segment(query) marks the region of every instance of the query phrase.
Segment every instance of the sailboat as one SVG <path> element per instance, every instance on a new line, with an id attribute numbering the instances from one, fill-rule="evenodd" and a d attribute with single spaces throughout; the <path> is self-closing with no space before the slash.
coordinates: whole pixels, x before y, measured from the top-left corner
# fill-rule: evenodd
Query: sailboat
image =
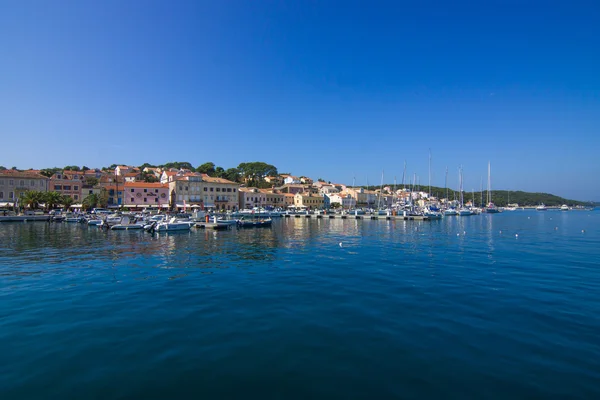
<path id="1" fill-rule="evenodd" d="M 472 214 L 471 210 L 465 207 L 464 206 L 464 202 L 463 181 L 463 174 L 462 165 L 459 170 L 459 174 L 460 186 L 459 191 L 460 189 L 460 202 L 461 206 L 459 210 L 459 215 L 462 216 L 468 216 L 472 215 Z"/>
<path id="2" fill-rule="evenodd" d="M 499 209 L 496 207 L 492 201 L 491 194 L 491 165 L 489 161 L 488 163 L 488 178 L 487 199 L 487 205 L 485 209 L 486 214 L 487 213 L 499 213 Z"/>
<path id="3" fill-rule="evenodd" d="M 507 206 L 505 207 L 504 208 L 505 211 L 515 211 L 516 209 L 516 207 L 515 206 L 511 206 L 510 201 L 510 192 L 511 191 L 507 190 Z"/>

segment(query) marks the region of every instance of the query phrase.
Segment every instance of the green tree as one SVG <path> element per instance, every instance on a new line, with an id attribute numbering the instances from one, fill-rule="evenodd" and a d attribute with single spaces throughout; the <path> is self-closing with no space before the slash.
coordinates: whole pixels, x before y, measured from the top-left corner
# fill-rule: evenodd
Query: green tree
<path id="1" fill-rule="evenodd" d="M 60 168 L 54 167 L 55 168 L 50 168 L 42 169 L 40 172 L 41 175 L 48 177 L 50 177 L 61 170 Z"/>
<path id="2" fill-rule="evenodd" d="M 220 167 L 216 167 L 215 170 L 214 176 L 215 174 L 215 176 L 220 178 L 224 178 L 225 172 L 224 168 Z"/>
<path id="3" fill-rule="evenodd" d="M 99 182 L 98 178 L 93 177 L 89 176 L 85 178 L 85 184 L 89 186 L 96 186 Z"/>
<path id="4" fill-rule="evenodd" d="M 144 181 L 145 182 L 152 183 L 159 182 L 159 179 L 151 172 L 142 172 L 141 176 Z"/>
<path id="5" fill-rule="evenodd" d="M 224 172 L 222 177 L 233 182 L 240 182 L 240 174 L 238 169 L 236 168 L 229 168 Z"/>
<path id="6" fill-rule="evenodd" d="M 196 172 L 208 174 L 210 176 L 214 176 L 215 174 L 215 164 L 212 162 L 206 162 L 196 168 Z"/>
<path id="7" fill-rule="evenodd" d="M 74 203 L 74 199 L 67 195 L 62 195 L 61 198 L 61 203 L 64 207 L 64 208 L 68 210 Z"/>
<path id="8" fill-rule="evenodd" d="M 97 207 L 99 202 L 98 195 L 94 194 L 90 194 L 84 198 L 82 202 L 82 208 L 85 210 L 89 210 Z"/>
<path id="9" fill-rule="evenodd" d="M 266 176 L 274 176 L 278 175 L 277 169 L 275 166 L 262 162 L 251 162 L 247 163 L 243 163 L 239 164 L 237 168 L 240 172 L 241 176 L 250 184 L 254 186 L 258 186 L 262 182 Z"/>
<path id="10" fill-rule="evenodd" d="M 8 169 L 6 167 L 2 166 L 0 166 L 0 170 L 4 171 L 4 170 Z"/>
<path id="11" fill-rule="evenodd" d="M 80 167 L 74 165 L 72 166 L 66 166 L 62 169 L 65 170 L 76 171 L 80 171 Z"/>
<path id="12" fill-rule="evenodd" d="M 61 204 L 62 199 L 62 195 L 60 193 L 53 191 L 49 192 L 44 193 L 43 200 L 45 204 L 47 209 L 52 209 L 56 208 L 59 204 Z"/>
<path id="13" fill-rule="evenodd" d="M 43 202 L 44 200 L 44 192 L 29 190 L 31 191 L 27 191 L 22 195 L 21 199 L 22 203 L 31 209 L 37 209 L 39 208 L 39 204 Z"/>
<path id="14" fill-rule="evenodd" d="M 91 169 L 86 166 L 83 166 L 81 169 L 83 171 L 87 171 Z"/>
<path id="15" fill-rule="evenodd" d="M 187 162 L 170 162 L 160 166 L 162 168 L 167 169 L 172 168 L 181 169 L 185 169 L 194 170 L 194 169 L 191 163 Z"/>
<path id="16" fill-rule="evenodd" d="M 108 202 L 109 196 L 108 190 L 106 188 L 102 188 L 100 191 L 99 195 L 97 197 L 97 207 L 100 207 L 104 208 L 108 206 Z"/>

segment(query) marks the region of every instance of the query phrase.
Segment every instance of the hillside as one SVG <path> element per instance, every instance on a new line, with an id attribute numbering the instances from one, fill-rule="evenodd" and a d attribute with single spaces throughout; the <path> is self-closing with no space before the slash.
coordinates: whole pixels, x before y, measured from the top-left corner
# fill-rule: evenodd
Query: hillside
<path id="1" fill-rule="evenodd" d="M 565 204 L 572 206 L 589 206 L 593 203 L 562 198 L 562 197 L 546 193 L 539 193 L 519 191 L 494 190 L 491 192 L 492 198 L 492 202 L 501 207 L 505 206 L 509 203 L 516 203 L 520 206 L 536 206 L 543 203 L 547 206 L 558 206 Z M 432 186 L 431 191 L 432 195 L 438 198 L 446 198 L 446 189 Z M 448 199 L 459 199 L 459 192 L 448 188 Z M 481 202 L 482 194 L 479 190 L 474 193 L 475 206 L 479 206 Z M 465 203 L 473 199 L 473 193 L 464 191 L 464 199 Z M 420 186 L 418 190 L 426 192 L 430 190 L 427 186 Z M 483 191 L 483 203 L 486 203 L 487 192 Z M 394 184 L 385 184 L 384 186 L 394 187 Z M 369 189 L 376 189 L 379 187 L 370 186 Z M 401 188 L 401 185 L 396 185 L 396 188 Z"/>

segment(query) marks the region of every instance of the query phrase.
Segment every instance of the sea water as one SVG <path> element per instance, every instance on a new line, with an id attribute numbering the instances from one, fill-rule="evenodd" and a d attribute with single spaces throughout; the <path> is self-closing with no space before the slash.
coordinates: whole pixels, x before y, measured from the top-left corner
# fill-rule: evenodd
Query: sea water
<path id="1" fill-rule="evenodd" d="M 438 221 L 341 220 L 296 218 L 276 220 L 271 228 L 222 231 L 201 230 L 172 234 L 103 230 L 78 224 L 0 223 L 0 399 L 254 398 L 258 399 L 405 398 L 600 398 L 600 212 L 518 211 L 493 215 L 451 217 Z"/>

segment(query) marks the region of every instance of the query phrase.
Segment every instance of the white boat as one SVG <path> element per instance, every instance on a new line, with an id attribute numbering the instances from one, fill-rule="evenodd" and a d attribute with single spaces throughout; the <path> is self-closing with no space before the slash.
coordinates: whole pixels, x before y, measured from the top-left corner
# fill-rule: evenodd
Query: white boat
<path id="1" fill-rule="evenodd" d="M 568 211 L 569 209 L 569 207 L 565 204 L 563 204 L 560 208 L 561 211 Z"/>
<path id="2" fill-rule="evenodd" d="M 456 209 L 452 208 L 451 208 L 444 210 L 443 214 L 445 215 L 443 216 L 455 216 L 459 215 L 459 213 Z"/>
<path id="3" fill-rule="evenodd" d="M 95 226 L 102 225 L 103 221 L 101 219 L 97 218 L 93 219 L 91 219 L 87 220 L 87 224 L 90 226 Z"/>
<path id="4" fill-rule="evenodd" d="M 162 232 L 181 231 L 188 230 L 196 223 L 193 221 L 184 221 L 178 220 L 174 216 L 170 220 L 166 221 L 159 222 L 154 225 L 153 230 L 157 232 Z"/>
<path id="5" fill-rule="evenodd" d="M 442 213 L 438 211 L 430 209 L 431 208 L 425 208 L 423 211 L 423 215 L 429 219 L 441 219 L 442 217 Z"/>
<path id="6" fill-rule="evenodd" d="M 128 216 L 124 216 L 121 220 L 119 224 L 116 224 L 110 227 L 111 230 L 139 230 L 144 228 L 144 224 L 132 222 L 130 218 Z"/>
<path id="7" fill-rule="evenodd" d="M 459 215 L 462 216 L 468 216 L 473 215 L 472 211 L 469 209 L 464 207 L 459 210 Z"/>
<path id="8" fill-rule="evenodd" d="M 75 223 L 82 222 L 83 217 L 72 213 L 68 213 L 65 215 L 64 222 L 71 223 Z"/>
<path id="9" fill-rule="evenodd" d="M 545 211 L 547 210 L 546 206 L 543 203 L 535 208 L 537 209 L 535 210 L 540 211 Z"/>

